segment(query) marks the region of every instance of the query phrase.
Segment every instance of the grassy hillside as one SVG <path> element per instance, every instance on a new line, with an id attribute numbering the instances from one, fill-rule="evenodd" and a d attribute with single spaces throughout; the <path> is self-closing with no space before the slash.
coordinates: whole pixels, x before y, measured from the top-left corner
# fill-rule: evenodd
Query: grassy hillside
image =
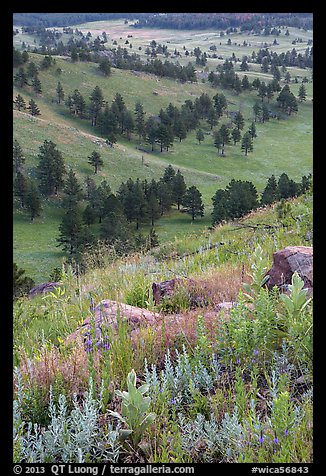
<path id="1" fill-rule="evenodd" d="M 183 172 L 188 186 L 195 185 L 201 191 L 205 205 L 205 216 L 192 225 L 188 216 L 179 214 L 175 211 L 157 222 L 156 228 L 162 243 L 176 236 L 184 236 L 193 229 L 200 231 L 211 224 L 212 197 L 218 188 L 224 188 L 232 178 L 252 181 L 260 193 L 264 187 L 267 179 L 273 173 L 276 177 L 285 172 L 295 181 L 312 171 L 312 83 L 306 83 L 307 101 L 299 106 L 298 114 L 279 121 L 274 119 L 264 124 L 257 124 L 257 137 L 254 143 L 254 152 L 245 157 L 238 144 L 226 146 L 226 157 L 219 157 L 213 143 L 213 138 L 207 124 L 203 123 L 202 128 L 206 133 L 204 142 L 199 145 L 193 132 L 182 142 L 175 141 L 174 146 L 167 152 L 160 153 L 157 146 L 152 154 L 148 145 L 139 143 L 134 135 L 130 141 L 119 138 L 113 149 L 98 144 L 98 132 L 90 126 L 89 121 L 77 119 L 69 115 L 66 105 L 55 103 L 57 81 L 61 81 L 66 96 L 77 88 L 87 101 L 95 85 L 100 86 L 106 100 L 110 103 L 118 91 L 122 95 L 128 108 L 133 110 L 136 101 L 142 102 L 146 115 L 156 114 L 171 103 L 179 107 L 187 99 L 193 100 L 204 92 L 212 96 L 221 91 L 227 98 L 230 111 L 241 110 L 246 120 L 244 131 L 248 128 L 253 119 L 252 106 L 257 99 L 256 92 L 244 93 L 238 96 L 229 91 L 212 89 L 208 82 L 188 83 L 182 84 L 166 78 L 160 79 L 153 75 L 113 69 L 111 77 L 105 78 L 99 73 L 94 63 L 73 63 L 57 56 L 55 66 L 39 74 L 42 85 L 43 93 L 36 98 L 29 87 L 22 90 L 14 86 L 13 97 L 20 93 L 27 101 L 33 96 L 41 111 L 41 116 L 34 118 L 23 112 L 14 111 L 14 137 L 19 140 L 26 156 L 26 169 L 33 175 L 37 162 L 36 157 L 40 146 L 46 139 L 54 141 L 63 155 L 67 166 L 72 167 L 80 181 L 93 172 L 86 158 L 96 149 L 103 156 L 104 166 L 94 178 L 98 183 L 105 178 L 115 191 L 121 183 L 129 178 L 157 178 L 161 176 L 166 166 L 171 164 Z M 60 264 L 62 254 L 55 244 L 62 212 L 55 201 L 49 200 L 41 217 L 32 224 L 18 209 L 14 213 L 14 257 L 38 281 L 48 279 L 49 270 Z M 38 64 L 43 58 L 39 55 L 30 53 L 30 60 Z M 271 79 L 271 75 L 251 72 L 266 80 Z M 300 84 L 291 84 L 291 89 L 296 96 Z M 59 66 L 63 72 L 59 76 L 56 71 Z M 225 116 L 219 124 L 230 120 Z M 139 145 L 149 152 L 138 150 Z M 276 108 L 274 99 L 270 108 Z M 38 236 L 37 242 L 32 238 Z"/>

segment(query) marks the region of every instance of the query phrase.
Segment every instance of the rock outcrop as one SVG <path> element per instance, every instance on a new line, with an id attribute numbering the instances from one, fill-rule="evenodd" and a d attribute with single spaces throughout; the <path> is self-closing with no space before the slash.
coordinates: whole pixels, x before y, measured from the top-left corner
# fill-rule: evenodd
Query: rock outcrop
<path id="1" fill-rule="evenodd" d="M 110 300 L 102 300 L 94 309 L 93 315 L 87 317 L 81 326 L 72 334 L 67 338 L 71 340 L 75 339 L 78 335 L 82 335 L 85 339 L 89 336 L 95 334 L 98 345 L 103 342 L 105 335 L 105 330 L 109 327 L 117 332 L 118 326 L 118 321 L 119 317 L 123 320 L 127 321 L 131 326 L 131 330 L 134 331 L 143 326 L 153 325 L 158 322 L 160 318 L 159 314 L 145 309 Z"/>
<path id="2" fill-rule="evenodd" d="M 32 288 L 29 292 L 28 296 L 32 298 L 38 295 L 44 294 L 51 291 L 52 291 L 56 290 L 54 289 L 61 285 L 59 282 L 46 282 Z"/>
<path id="3" fill-rule="evenodd" d="M 273 254 L 273 264 L 271 269 L 266 274 L 270 276 L 266 284 L 269 290 L 276 286 L 280 288 L 286 289 L 287 285 L 291 284 L 292 275 L 296 271 L 304 282 L 306 288 L 312 290 L 313 286 L 313 248 L 305 246 L 289 246 L 279 251 L 278 251 Z"/>

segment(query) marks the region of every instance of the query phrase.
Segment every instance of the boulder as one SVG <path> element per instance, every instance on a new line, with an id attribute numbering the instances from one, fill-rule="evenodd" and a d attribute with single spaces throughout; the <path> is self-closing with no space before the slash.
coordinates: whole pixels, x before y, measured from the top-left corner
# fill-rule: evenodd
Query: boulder
<path id="1" fill-rule="evenodd" d="M 116 331 L 118 328 L 118 316 L 123 320 L 127 321 L 131 326 L 131 330 L 134 331 L 141 327 L 159 322 L 160 314 L 141 308 L 110 300 L 103 300 L 94 308 L 93 315 L 87 317 L 79 328 L 72 334 L 71 333 L 67 340 L 74 340 L 78 335 L 82 335 L 85 339 L 95 332 L 98 347 L 102 343 L 105 336 L 105 328 L 109 327 Z"/>
<path id="2" fill-rule="evenodd" d="M 271 269 L 266 274 L 270 276 L 266 284 L 269 290 L 276 286 L 286 289 L 291 282 L 293 273 L 296 271 L 304 282 L 306 288 L 312 290 L 313 286 L 313 248 L 305 246 L 289 246 L 279 251 L 278 251 L 273 254 L 273 264 Z"/>
<path id="3" fill-rule="evenodd" d="M 47 282 L 43 283 L 34 287 L 30 290 L 28 295 L 32 298 L 38 295 L 47 293 L 48 292 L 53 291 L 59 286 L 61 286 L 61 283 L 57 282 Z"/>
<path id="4" fill-rule="evenodd" d="M 152 283 L 153 298 L 156 305 L 159 304 L 164 297 L 171 297 L 174 295 L 175 291 L 178 287 L 184 287 L 186 286 L 185 279 L 179 278 L 172 278 L 174 279 L 164 281 L 159 283 Z"/>

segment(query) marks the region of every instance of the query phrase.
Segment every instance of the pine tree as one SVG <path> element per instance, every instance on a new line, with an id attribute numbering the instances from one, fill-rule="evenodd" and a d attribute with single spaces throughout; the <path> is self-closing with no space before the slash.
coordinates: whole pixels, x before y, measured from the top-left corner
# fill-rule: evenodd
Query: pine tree
<path id="1" fill-rule="evenodd" d="M 41 216 L 40 215 L 42 210 L 41 201 L 40 195 L 37 187 L 34 181 L 29 181 L 25 200 L 25 206 L 27 211 L 29 212 L 31 221 L 33 221 L 35 217 Z"/>
<path id="2" fill-rule="evenodd" d="M 23 153 L 23 151 L 18 141 L 15 139 L 13 142 L 13 159 L 14 169 L 16 173 L 22 171 L 23 165 L 25 162 L 25 157 Z"/>
<path id="3" fill-rule="evenodd" d="M 235 124 L 238 130 L 242 130 L 244 126 L 244 118 L 241 112 L 242 111 L 238 111 L 235 115 L 233 121 Z"/>
<path id="4" fill-rule="evenodd" d="M 303 83 L 300 86 L 298 93 L 298 97 L 300 102 L 306 101 L 306 95 L 307 97 L 306 90 L 306 89 Z"/>
<path id="5" fill-rule="evenodd" d="M 64 251 L 68 253 L 68 258 L 70 262 L 74 260 L 78 262 L 81 254 L 84 250 L 86 246 L 92 243 L 94 239 L 93 235 L 89 232 L 87 226 L 83 224 L 81 212 L 77 209 L 72 208 L 67 210 L 62 219 L 59 229 L 59 235 L 57 239 L 58 244 L 57 246 L 61 247 Z"/>
<path id="6" fill-rule="evenodd" d="M 253 110 L 255 118 L 255 122 L 257 122 L 257 119 L 260 119 L 262 109 L 260 104 L 257 101 L 253 106 Z"/>
<path id="7" fill-rule="evenodd" d="M 26 73 L 28 78 L 33 78 L 38 75 L 38 69 L 34 62 L 30 62 L 27 67 L 27 71 Z"/>
<path id="8" fill-rule="evenodd" d="M 195 186 L 192 186 L 187 189 L 183 198 L 182 204 L 184 208 L 186 213 L 190 214 L 192 218 L 192 222 L 194 221 L 195 217 L 200 216 L 200 217 L 204 216 L 204 205 L 201 198 L 201 194 Z"/>
<path id="9" fill-rule="evenodd" d="M 279 199 L 278 188 L 277 182 L 275 177 L 273 174 L 268 180 L 266 185 L 262 193 L 261 198 L 261 204 L 264 205 L 268 205 L 273 203 Z"/>
<path id="10" fill-rule="evenodd" d="M 91 94 L 90 99 L 91 103 L 90 106 L 91 122 L 92 126 L 96 126 L 97 122 L 97 118 L 99 113 L 104 105 L 104 100 L 102 91 L 99 86 L 95 86 L 95 87 Z"/>
<path id="11" fill-rule="evenodd" d="M 135 126 L 139 141 L 140 142 L 142 137 L 144 137 L 145 133 L 145 113 L 143 107 L 143 106 L 140 102 L 136 102 L 135 107 Z"/>
<path id="12" fill-rule="evenodd" d="M 102 219 L 105 215 L 105 204 L 107 199 L 111 194 L 111 188 L 105 179 L 100 184 L 92 194 L 90 199 L 90 203 L 94 210 L 98 218 L 100 224 L 102 221 Z"/>
<path id="13" fill-rule="evenodd" d="M 110 76 L 111 72 L 111 66 L 110 61 L 106 58 L 105 58 L 100 61 L 98 69 L 103 73 L 103 75 L 107 77 Z"/>
<path id="14" fill-rule="evenodd" d="M 57 86 L 56 90 L 57 98 L 59 104 L 62 102 L 60 101 L 64 101 L 64 97 L 65 97 L 64 91 L 62 85 L 60 81 L 59 80 Z"/>
<path id="15" fill-rule="evenodd" d="M 157 184 L 157 197 L 159 202 L 160 208 L 160 213 L 162 217 L 164 213 L 164 212 L 169 210 L 170 209 L 173 202 L 172 190 L 171 189 L 170 185 L 165 182 L 161 179 L 160 179 Z"/>
<path id="16" fill-rule="evenodd" d="M 92 195 L 93 196 L 96 189 L 96 185 L 95 180 L 88 175 L 87 175 L 84 182 L 86 187 L 86 198 L 87 200 L 91 200 Z"/>
<path id="17" fill-rule="evenodd" d="M 252 138 L 253 139 L 257 137 L 256 128 L 256 126 L 254 122 L 252 122 L 248 130 L 249 133 Z"/>
<path id="18" fill-rule="evenodd" d="M 18 87 L 22 88 L 26 85 L 28 84 L 27 76 L 23 67 L 20 67 L 17 73 L 15 74 L 14 79 L 14 80 Z"/>
<path id="19" fill-rule="evenodd" d="M 293 197 L 297 194 L 299 186 L 291 179 L 290 180 L 288 176 L 286 173 L 282 173 L 280 177 L 279 178 L 277 188 L 278 194 L 280 199 L 284 198 L 285 199 L 292 197 Z"/>
<path id="20" fill-rule="evenodd" d="M 222 125 L 219 130 L 220 137 L 222 142 L 222 155 L 224 155 L 225 144 L 226 145 L 230 143 L 230 132 L 228 128 L 225 124 L 222 124 Z"/>
<path id="21" fill-rule="evenodd" d="M 234 128 L 231 132 L 232 140 L 233 138 L 234 145 L 241 140 L 241 134 L 239 129 L 238 128 Z"/>
<path id="22" fill-rule="evenodd" d="M 37 76 L 34 76 L 33 80 L 32 81 L 32 85 L 33 91 L 37 94 L 41 94 L 42 92 L 42 87 L 41 82 Z"/>
<path id="23" fill-rule="evenodd" d="M 103 160 L 102 160 L 101 156 L 98 152 L 94 151 L 93 152 L 88 158 L 88 163 L 94 167 L 94 174 L 97 174 L 98 169 L 104 164 Z"/>
<path id="24" fill-rule="evenodd" d="M 26 103 L 23 97 L 19 94 L 18 94 L 13 102 L 17 110 L 21 111 L 22 110 L 26 110 Z"/>
<path id="25" fill-rule="evenodd" d="M 13 263 L 13 298 L 14 300 L 23 295 L 27 293 L 32 289 L 35 284 L 34 280 L 28 276 L 24 276 L 24 275 L 26 271 L 23 269 L 18 267 L 16 263 Z"/>
<path id="26" fill-rule="evenodd" d="M 218 150 L 218 154 L 220 154 L 221 149 L 222 151 L 222 146 L 223 142 L 222 137 L 220 131 L 215 131 L 214 134 L 214 145 Z"/>
<path id="27" fill-rule="evenodd" d="M 31 115 L 34 116 L 40 115 L 40 111 L 37 105 L 33 99 L 32 98 L 29 102 L 29 105 L 27 109 L 29 110 Z"/>
<path id="28" fill-rule="evenodd" d="M 28 180 L 24 174 L 20 171 L 18 170 L 16 174 L 16 176 L 13 183 L 13 191 L 14 195 L 20 199 L 20 203 L 22 208 L 24 208 L 25 204 L 26 196 L 28 188 Z"/>
<path id="29" fill-rule="evenodd" d="M 214 225 L 218 224 L 225 220 L 229 219 L 228 208 L 228 201 L 229 195 L 228 191 L 222 189 L 218 189 L 212 198 L 213 206 L 213 210 L 212 214 L 213 224 Z"/>
<path id="30" fill-rule="evenodd" d="M 246 132 L 243 137 L 241 145 L 241 151 L 242 149 L 245 153 L 245 156 L 249 155 L 248 154 L 248 152 L 252 152 L 253 150 L 253 141 L 250 133 L 248 132 Z"/>
<path id="31" fill-rule="evenodd" d="M 40 150 L 38 157 L 39 163 L 37 167 L 37 177 L 39 181 L 39 189 L 42 194 L 48 196 L 53 194 L 53 193 L 57 195 L 58 191 L 62 188 L 64 181 L 63 177 L 66 173 L 66 171 L 63 157 L 60 151 L 57 151 L 56 144 L 51 141 L 45 140 L 38 150 Z"/>
<path id="32" fill-rule="evenodd" d="M 160 214 L 160 205 L 155 193 L 151 192 L 147 198 L 147 202 L 148 216 L 150 220 L 152 226 L 154 226 L 154 221 L 159 218 Z"/>
<path id="33" fill-rule="evenodd" d="M 78 203 L 82 198 L 82 188 L 78 181 L 76 176 L 71 167 L 68 173 L 66 180 L 64 184 L 63 193 L 64 193 L 62 205 L 65 209 L 76 208 Z"/>
<path id="34" fill-rule="evenodd" d="M 197 139 L 199 144 L 205 139 L 203 131 L 201 129 L 198 129 L 197 133 L 196 131 L 196 139 Z"/>
<path id="35" fill-rule="evenodd" d="M 172 180 L 172 193 L 178 209 L 179 210 L 184 196 L 187 188 L 185 181 L 185 180 L 179 169 L 178 169 L 176 174 L 175 175 Z"/>

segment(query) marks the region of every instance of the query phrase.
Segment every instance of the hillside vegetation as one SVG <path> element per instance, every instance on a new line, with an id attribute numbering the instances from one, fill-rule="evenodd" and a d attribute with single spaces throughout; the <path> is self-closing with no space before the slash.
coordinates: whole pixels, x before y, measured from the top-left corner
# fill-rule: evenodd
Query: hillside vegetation
<path id="1" fill-rule="evenodd" d="M 312 83 L 306 83 L 307 101 L 301 104 L 295 116 L 256 124 L 257 134 L 253 152 L 246 157 L 241 150 L 239 144 L 227 146 L 225 157 L 218 156 L 210 127 L 204 121 L 201 126 L 205 134 L 205 140 L 199 144 L 196 138 L 196 131 L 190 131 L 183 142 L 175 141 L 172 148 L 161 153 L 156 146 L 153 153 L 149 144 L 139 142 L 134 133 L 130 140 L 120 137 L 112 150 L 99 141 L 99 131 L 90 125 L 89 121 L 79 119 L 70 115 L 66 106 L 56 102 L 56 88 L 59 80 L 67 96 L 77 88 L 87 101 L 95 85 L 102 89 L 105 100 L 111 102 L 119 91 L 129 109 L 134 110 L 136 100 L 141 100 L 146 116 L 158 114 L 161 108 L 165 108 L 171 103 L 179 108 L 188 98 L 193 101 L 203 93 L 213 97 L 216 92 L 207 82 L 187 83 L 183 84 L 167 78 L 159 78 L 153 75 L 111 68 L 113 73 L 107 78 L 103 77 L 94 63 L 73 63 L 57 56 L 55 65 L 46 70 L 40 70 L 39 77 L 44 91 L 36 97 L 29 87 L 22 90 L 14 85 L 13 98 L 21 93 L 27 103 L 34 96 L 42 115 L 33 117 L 25 112 L 14 110 L 14 138 L 21 142 L 26 158 L 26 167 L 32 177 L 37 163 L 37 155 L 44 140 L 52 140 L 63 154 L 67 167 L 72 167 L 81 183 L 92 170 L 88 162 L 88 156 L 97 149 L 103 157 L 104 165 L 94 179 L 97 184 L 106 179 L 114 192 L 128 178 L 157 179 L 169 164 L 182 172 L 188 186 L 194 185 L 201 191 L 205 208 L 205 216 L 192 224 L 188 216 L 171 213 L 157 222 L 156 230 L 162 242 L 185 234 L 195 226 L 200 231 L 211 224 L 212 197 L 218 188 L 224 188 L 232 178 L 239 180 L 250 180 L 260 193 L 266 184 L 267 178 L 273 174 L 278 178 L 284 171 L 291 179 L 299 181 L 302 175 L 308 175 L 312 169 Z M 61 216 L 57 201 L 49 198 L 40 217 L 30 224 L 28 218 L 17 208 L 14 214 L 14 249 L 16 260 L 39 281 L 48 279 L 48 271 L 59 265 L 62 254 L 54 245 Z M 238 96 L 227 90 L 222 90 L 228 101 L 230 111 L 241 110 L 248 128 L 253 118 L 252 106 L 258 100 L 254 92 L 243 92 Z M 30 60 L 39 65 L 43 57 L 30 52 Z M 296 96 L 300 84 L 291 84 L 291 89 Z M 33 241 L 32 236 L 38 236 L 38 242 Z M 226 116 L 220 123 L 229 122 Z M 57 67 L 63 71 L 57 76 Z M 41 257 L 46 248 L 46 256 Z"/>
<path id="2" fill-rule="evenodd" d="M 234 29 L 232 13 L 211 20 L 228 23 L 222 31 L 175 29 L 140 28 L 144 19 L 159 26 L 189 20 L 181 15 L 143 16 L 106 20 L 98 14 L 71 14 L 71 21 L 102 19 L 70 28 L 60 14 L 35 14 L 27 19 L 26 28 L 14 28 L 14 58 L 13 117 L 14 139 L 14 251 L 13 348 L 14 369 L 13 440 L 13 463 L 179 463 L 260 463 L 305 464 L 313 461 L 313 292 L 306 287 L 298 269 L 285 286 L 266 287 L 274 253 L 288 246 L 313 247 L 312 115 L 312 36 L 309 14 L 237 16 L 236 27 L 248 25 L 249 30 Z M 133 69 L 126 51 L 124 64 L 110 48 L 114 46 L 138 51 L 143 62 L 152 55 L 165 62 L 164 53 L 154 50 L 163 42 L 169 52 L 165 75 L 145 72 L 137 61 Z M 241 59 L 262 47 L 294 59 L 293 44 L 302 52 L 302 67 L 288 65 L 273 73 L 269 65 Z M 140 109 L 144 109 L 145 133 L 129 126 Z M 155 290 L 171 279 L 175 284 L 173 292 L 158 299 Z M 52 281 L 45 293 L 29 292 L 32 285 Z M 196 65 L 187 69 L 195 75 L 190 83 L 183 78 L 189 61 Z M 108 53 L 113 65 L 100 61 L 100 53 Z M 269 29 L 272 19 L 277 27 L 275 40 Z M 51 32 L 43 27 L 51 24 L 64 26 Z M 177 135 L 178 117 L 185 128 Z M 16 14 L 17 23 L 30 14 Z M 23 71 L 35 72 L 26 80 Z M 272 83 L 280 73 L 279 84 Z"/>

